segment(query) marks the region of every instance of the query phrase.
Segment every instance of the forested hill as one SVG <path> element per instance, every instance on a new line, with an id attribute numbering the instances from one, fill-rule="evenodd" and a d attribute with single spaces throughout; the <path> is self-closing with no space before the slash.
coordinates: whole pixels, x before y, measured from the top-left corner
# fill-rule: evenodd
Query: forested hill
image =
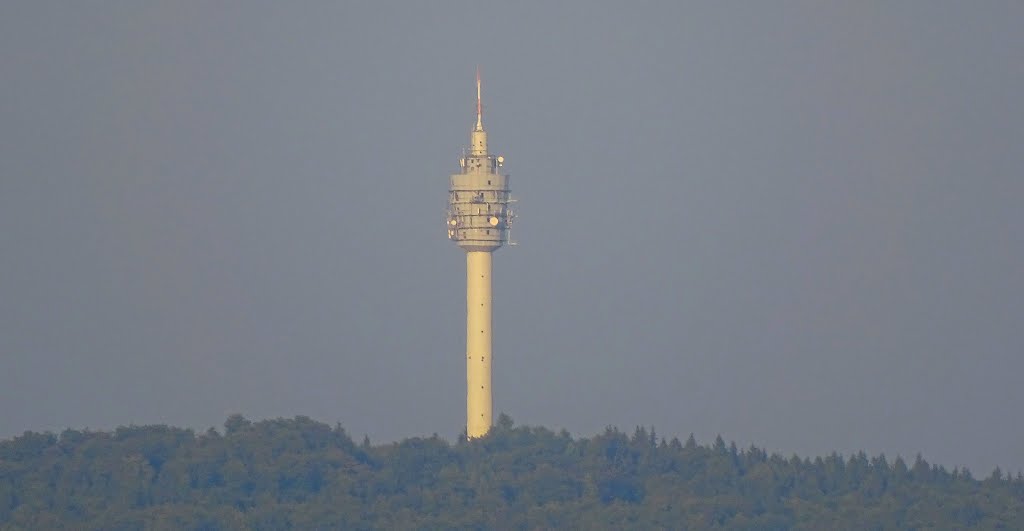
<path id="1" fill-rule="evenodd" d="M 631 435 L 612 429 L 591 438 L 574 438 L 542 428 L 516 427 L 504 415 L 493 433 L 480 440 L 452 444 L 436 436 L 374 446 L 367 440 L 357 445 L 344 430 L 303 417 L 253 422 L 236 415 L 227 420 L 223 435 L 214 429 L 204 433 L 164 426 L 130 426 L 106 432 L 68 430 L 60 434 L 32 433 L 0 442 L 0 529 L 549 529 L 902 529 L 949 528 L 1020 529 L 1024 524 L 1024 477 L 1005 477 L 999 470 L 980 482 L 963 470 L 948 471 L 918 458 L 912 463 L 861 454 L 807 459 L 767 454 L 758 448 L 738 449 L 719 438 L 709 446 L 658 438 L 652 430 L 638 429 Z"/>

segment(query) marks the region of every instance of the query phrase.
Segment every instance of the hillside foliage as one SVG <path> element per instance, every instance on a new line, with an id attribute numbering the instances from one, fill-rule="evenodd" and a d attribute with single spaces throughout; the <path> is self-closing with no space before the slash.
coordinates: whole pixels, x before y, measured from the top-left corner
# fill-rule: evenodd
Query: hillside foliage
<path id="1" fill-rule="evenodd" d="M 1024 521 L 1024 478 L 996 471 L 981 481 L 962 468 L 950 471 L 917 458 L 908 463 L 899 458 L 830 455 L 811 459 L 770 454 L 755 447 L 740 449 L 719 438 L 709 445 L 660 439 L 652 429 L 638 428 L 630 435 L 613 428 L 587 439 L 538 427 L 515 426 L 506 415 L 486 438 L 452 444 L 437 436 L 378 445 L 354 442 L 340 425 L 332 427 L 305 417 L 252 422 L 236 414 L 226 420 L 224 430 L 201 433 L 162 425 L 120 427 L 111 432 L 67 430 L 59 434 L 30 432 L 0 443 L 0 529 L 194 529 L 198 530 L 245 529 L 757 529 L 1019 529 Z"/>

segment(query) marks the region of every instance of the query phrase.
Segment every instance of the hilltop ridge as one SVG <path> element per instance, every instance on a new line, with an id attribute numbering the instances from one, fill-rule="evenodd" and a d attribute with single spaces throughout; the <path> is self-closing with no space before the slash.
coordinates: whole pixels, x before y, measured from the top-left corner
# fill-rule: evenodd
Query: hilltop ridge
<path id="1" fill-rule="evenodd" d="M 119 427 L 111 432 L 67 430 L 59 434 L 31 432 L 0 442 L 0 529 L 310 529 L 316 527 L 357 529 L 454 528 L 578 528 L 601 529 L 642 528 L 804 529 L 844 528 L 913 529 L 930 527 L 1011 528 L 1024 521 L 1024 476 L 1009 477 L 997 469 L 985 480 L 976 480 L 967 469 L 947 470 L 918 457 L 911 462 L 863 454 L 788 458 L 753 447 L 741 449 L 719 437 L 710 445 L 659 438 L 653 429 L 638 428 L 630 435 L 612 427 L 593 437 L 577 438 L 541 427 L 517 426 L 504 414 L 486 438 L 451 443 L 436 435 L 373 446 L 367 437 L 357 445 L 340 424 L 332 426 L 302 416 L 254 422 L 236 414 L 226 420 L 223 432 L 211 429 L 204 433 L 161 425 Z"/>

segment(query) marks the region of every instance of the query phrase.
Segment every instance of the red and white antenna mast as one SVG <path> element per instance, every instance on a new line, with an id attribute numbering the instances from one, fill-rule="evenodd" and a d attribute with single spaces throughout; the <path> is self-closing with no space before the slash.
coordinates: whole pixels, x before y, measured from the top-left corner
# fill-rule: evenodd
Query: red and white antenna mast
<path id="1" fill-rule="evenodd" d="M 483 131 L 482 118 L 482 110 L 481 87 L 481 82 L 480 69 L 477 65 L 476 74 L 477 102 L 476 115 L 477 113 L 477 120 L 475 128 L 476 131 Z"/>

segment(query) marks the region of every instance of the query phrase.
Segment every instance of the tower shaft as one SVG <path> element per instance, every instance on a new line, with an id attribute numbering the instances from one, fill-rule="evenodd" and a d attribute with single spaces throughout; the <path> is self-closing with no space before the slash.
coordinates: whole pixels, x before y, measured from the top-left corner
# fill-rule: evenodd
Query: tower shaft
<path id="1" fill-rule="evenodd" d="M 471 251 L 466 253 L 467 263 L 467 337 L 466 341 L 467 361 L 467 437 L 472 438 L 485 436 L 492 424 L 491 362 L 492 358 L 492 253 L 488 251 Z"/>

